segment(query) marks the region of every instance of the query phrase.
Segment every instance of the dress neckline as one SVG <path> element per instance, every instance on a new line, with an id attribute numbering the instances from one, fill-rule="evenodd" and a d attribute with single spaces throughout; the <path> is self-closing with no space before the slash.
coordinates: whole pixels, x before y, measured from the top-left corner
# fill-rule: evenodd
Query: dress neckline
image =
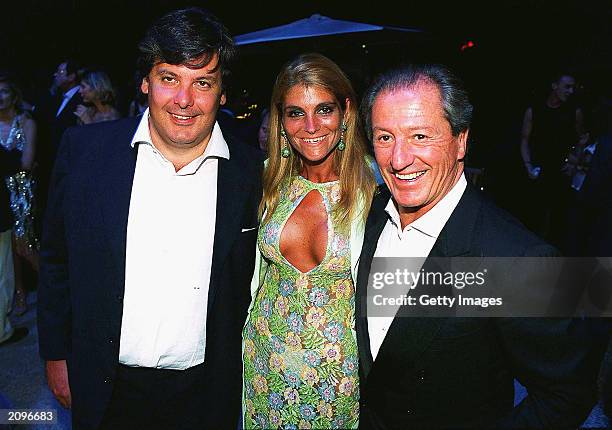
<path id="1" fill-rule="evenodd" d="M 339 183 L 339 179 L 333 181 L 323 182 L 315 182 L 308 180 L 310 179 L 305 178 L 301 175 L 297 175 L 297 178 L 302 181 L 308 184 L 311 184 L 315 186 L 331 186 Z"/>

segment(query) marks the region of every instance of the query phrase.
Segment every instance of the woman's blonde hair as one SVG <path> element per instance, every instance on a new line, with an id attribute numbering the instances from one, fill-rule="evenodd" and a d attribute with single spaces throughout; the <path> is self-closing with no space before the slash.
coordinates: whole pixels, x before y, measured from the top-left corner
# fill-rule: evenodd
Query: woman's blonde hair
<path id="1" fill-rule="evenodd" d="M 296 85 L 315 86 L 323 88 L 333 94 L 340 107 L 345 119 L 346 130 L 344 134 L 345 149 L 341 151 L 335 148 L 332 155 L 334 168 L 339 177 L 341 199 L 334 208 L 334 216 L 345 226 L 357 215 L 362 215 L 365 220 L 376 187 L 374 177 L 366 158 L 366 143 L 359 119 L 357 98 L 349 79 L 335 63 L 321 54 L 310 53 L 301 55 L 284 66 L 277 77 L 271 99 L 268 144 L 268 160 L 263 176 L 263 197 L 259 207 L 260 218 L 266 213 L 264 221 L 268 219 L 277 207 L 279 199 L 279 190 L 283 181 L 301 173 L 303 168 L 302 157 L 292 149 L 288 158 L 282 158 L 281 151 L 284 143 L 281 136 L 283 107 L 284 99 L 289 89 Z M 357 214 L 359 199 L 362 199 L 363 214 Z M 346 98 L 351 102 L 346 112 Z"/>
<path id="2" fill-rule="evenodd" d="M 97 99 L 99 99 L 102 104 L 109 105 L 113 105 L 115 100 L 115 91 L 108 75 L 102 71 L 90 71 L 82 78 L 82 82 L 87 83 L 92 89 Z"/>

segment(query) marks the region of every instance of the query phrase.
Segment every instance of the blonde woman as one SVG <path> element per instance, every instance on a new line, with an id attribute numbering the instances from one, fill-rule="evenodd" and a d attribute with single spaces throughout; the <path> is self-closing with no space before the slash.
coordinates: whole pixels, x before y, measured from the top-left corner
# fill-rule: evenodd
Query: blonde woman
<path id="1" fill-rule="evenodd" d="M 319 54 L 304 54 L 285 65 L 277 78 L 271 101 L 268 152 L 269 157 L 263 177 L 263 198 L 260 207 L 261 222 L 258 238 L 259 255 L 252 287 L 253 299 L 244 332 L 244 427 L 249 428 L 276 428 L 282 425 L 304 428 L 357 428 L 359 410 L 358 359 L 354 325 L 354 281 L 363 238 L 364 221 L 375 190 L 374 178 L 366 159 L 366 146 L 359 123 L 356 97 L 348 78 L 334 62 Z"/>

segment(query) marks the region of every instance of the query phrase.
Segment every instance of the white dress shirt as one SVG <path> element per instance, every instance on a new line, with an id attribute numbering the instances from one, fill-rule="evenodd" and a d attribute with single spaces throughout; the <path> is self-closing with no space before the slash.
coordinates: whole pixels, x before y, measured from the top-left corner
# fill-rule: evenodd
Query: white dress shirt
<path id="1" fill-rule="evenodd" d="M 130 144 L 137 145 L 138 153 L 131 195 L 127 229 L 125 290 L 123 306 L 119 362 L 129 366 L 175 369 L 186 369 L 202 363 L 205 355 L 207 306 L 216 218 L 218 158 L 229 158 L 229 149 L 217 123 L 204 153 L 176 173 L 174 166 L 153 145 L 149 130 L 147 109 Z"/>
<path id="2" fill-rule="evenodd" d="M 68 90 L 63 96 L 62 102 L 59 107 L 56 113 L 56 117 L 58 117 L 61 113 L 72 97 L 78 92 L 80 87 L 78 85 Z"/>
<path id="3" fill-rule="evenodd" d="M 385 209 L 389 218 L 379 238 L 374 257 L 427 257 L 434 245 L 440 233 L 456 207 L 466 188 L 467 182 L 463 174 L 460 179 L 453 187 L 437 204 L 421 217 L 409 224 L 402 230 L 398 211 L 391 197 Z M 373 359 L 376 357 L 394 317 L 390 316 L 380 317 L 368 317 L 368 329 L 370 340 L 370 346 Z M 419 271 L 421 267 L 417 267 L 414 271 Z"/>

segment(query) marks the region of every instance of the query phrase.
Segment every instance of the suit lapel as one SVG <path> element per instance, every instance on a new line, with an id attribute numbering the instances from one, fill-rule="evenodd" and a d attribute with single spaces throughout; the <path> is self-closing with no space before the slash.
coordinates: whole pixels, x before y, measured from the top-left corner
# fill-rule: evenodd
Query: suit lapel
<path id="1" fill-rule="evenodd" d="M 100 194 L 99 199 L 101 206 L 103 223 L 111 252 L 115 261 L 114 267 L 118 268 L 116 282 L 123 289 L 125 282 L 125 266 L 127 225 L 133 180 L 135 170 L 137 149 L 131 147 L 130 143 L 139 121 L 134 121 L 134 123 L 121 129 L 108 138 L 118 144 L 109 144 L 103 152 L 99 185 Z"/>
<path id="2" fill-rule="evenodd" d="M 370 349 L 367 315 L 367 287 L 369 274 L 372 262 L 377 246 L 378 240 L 388 219 L 385 207 L 389 200 L 390 194 L 386 187 L 382 187 L 379 194 L 375 198 L 372 203 L 369 215 L 366 223 L 363 246 L 359 261 L 359 265 L 357 277 L 356 304 L 356 329 L 359 347 L 360 370 L 363 378 L 367 377 L 372 365 L 373 360 Z"/>
<path id="3" fill-rule="evenodd" d="M 378 353 L 375 363 L 384 363 L 376 367 L 376 373 L 381 372 L 385 373 L 412 366 L 426 349 L 436 335 L 446 318 L 442 317 L 412 317 L 410 306 L 401 306 L 398 311 L 390 327 Z M 475 190 L 468 186 L 457 206 L 441 232 L 423 266 L 426 271 L 445 271 L 450 269 L 439 267 L 440 261 L 436 261 L 437 258 L 443 258 L 470 255 L 470 250 L 481 202 Z M 420 295 L 423 289 L 420 285 L 409 292 L 413 295 Z M 452 295 L 452 287 L 445 291 L 440 290 L 440 295 Z M 365 290 L 367 284 L 367 275 L 360 283 Z M 367 376 L 370 370 L 366 364 L 363 372 Z M 376 241 L 383 229 L 380 228 Z M 372 260 L 370 256 L 368 271 Z M 369 337 L 368 339 L 368 354 L 369 352 Z"/>
<path id="4" fill-rule="evenodd" d="M 239 151 L 233 150 L 230 140 L 226 138 L 230 152 L 230 160 L 219 158 L 217 185 L 216 219 L 211 274 L 211 280 L 209 288 L 208 311 L 210 315 L 218 285 L 216 281 L 223 269 L 224 263 L 236 235 L 240 233 L 244 203 L 248 198 L 247 194 L 248 190 L 245 183 L 242 155 Z"/>

